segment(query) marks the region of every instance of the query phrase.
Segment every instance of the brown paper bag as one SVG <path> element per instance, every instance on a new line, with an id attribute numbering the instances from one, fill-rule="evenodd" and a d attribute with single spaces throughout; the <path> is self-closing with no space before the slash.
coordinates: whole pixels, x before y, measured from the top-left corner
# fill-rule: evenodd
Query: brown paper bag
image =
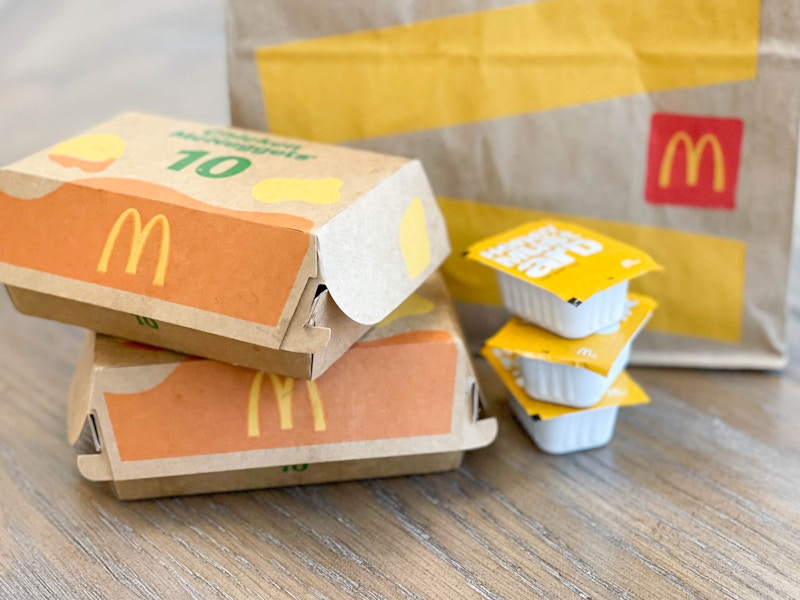
<path id="1" fill-rule="evenodd" d="M 534 1 L 476 0 L 456 3 L 440 0 L 316 3 L 305 0 L 228 0 L 228 57 L 233 124 L 420 158 L 426 166 L 448 222 L 454 253 L 444 268 L 468 332 L 475 340 L 491 334 L 505 318 L 492 272 L 462 260 L 460 251 L 475 240 L 544 215 L 568 218 L 638 246 L 664 265 L 666 272 L 644 278 L 633 287 L 658 299 L 661 307 L 635 347 L 635 362 L 659 365 L 740 368 L 776 368 L 786 363 L 785 318 L 800 109 L 800 38 L 791 24 L 800 20 L 800 5 L 789 0 L 545 0 Z"/>

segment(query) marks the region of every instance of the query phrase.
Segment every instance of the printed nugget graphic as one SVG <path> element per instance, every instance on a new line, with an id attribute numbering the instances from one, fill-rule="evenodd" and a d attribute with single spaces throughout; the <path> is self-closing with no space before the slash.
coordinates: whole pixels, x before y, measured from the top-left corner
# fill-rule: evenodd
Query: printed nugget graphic
<path id="1" fill-rule="evenodd" d="M 125 148 L 125 142 L 119 136 L 112 134 L 103 134 L 99 133 L 79 136 L 65 141 L 53 147 L 48 155 L 51 160 L 67 168 L 76 168 L 88 173 L 101 172 L 113 164 L 122 154 Z"/>

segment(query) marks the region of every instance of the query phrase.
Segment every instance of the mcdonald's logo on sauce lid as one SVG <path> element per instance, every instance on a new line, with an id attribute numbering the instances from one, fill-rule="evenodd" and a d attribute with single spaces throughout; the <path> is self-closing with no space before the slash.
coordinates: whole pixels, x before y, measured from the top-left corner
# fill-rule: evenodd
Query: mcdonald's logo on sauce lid
<path id="1" fill-rule="evenodd" d="M 669 204 L 704 208 L 733 210 L 735 206 L 741 147 L 744 125 L 742 119 L 692 116 L 662 113 L 657 113 L 652 116 L 649 142 L 645 199 L 652 204 Z"/>

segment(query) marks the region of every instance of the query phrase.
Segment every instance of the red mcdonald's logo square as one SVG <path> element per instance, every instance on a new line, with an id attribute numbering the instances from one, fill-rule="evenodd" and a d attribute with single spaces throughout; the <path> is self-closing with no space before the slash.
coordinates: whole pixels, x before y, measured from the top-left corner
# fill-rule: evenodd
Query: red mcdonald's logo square
<path id="1" fill-rule="evenodd" d="M 652 115 L 648 154 L 645 197 L 648 202 L 656 204 L 668 204 L 720 209 L 734 209 L 744 123 L 741 119 L 693 116 L 661 113 Z"/>

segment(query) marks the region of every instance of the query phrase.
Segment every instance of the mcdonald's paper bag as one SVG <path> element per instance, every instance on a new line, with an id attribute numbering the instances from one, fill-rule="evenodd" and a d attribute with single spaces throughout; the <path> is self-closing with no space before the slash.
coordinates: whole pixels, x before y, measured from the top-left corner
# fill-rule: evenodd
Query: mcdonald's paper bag
<path id="1" fill-rule="evenodd" d="M 785 364 L 785 317 L 800 109 L 800 32 L 791 25 L 800 21 L 800 4 L 791 0 L 467 0 L 390 0 L 378 3 L 344 0 L 334 3 L 270 0 L 228 0 L 228 60 L 233 124 L 420 158 L 428 171 L 448 223 L 454 252 L 444 268 L 469 336 L 484 339 L 508 317 L 498 307 L 500 297 L 489 270 L 461 259 L 461 251 L 477 240 L 537 218 L 567 218 L 645 250 L 664 266 L 664 273 L 638 281 L 633 289 L 656 298 L 662 306 L 637 344 L 634 361 L 658 365 L 768 369 Z"/>
<path id="2" fill-rule="evenodd" d="M 437 274 L 315 381 L 294 379 L 217 362 L 193 358 L 110 337 L 90 335 L 73 384 L 68 427 L 71 442 L 75 444 L 87 422 L 98 453 L 78 456 L 79 471 L 89 480 L 110 481 L 118 497 L 130 499 L 441 471 L 458 467 L 465 450 L 485 446 L 493 440 L 498 429 L 494 418 L 479 419 L 475 377 L 442 280 Z"/>
<path id="3" fill-rule="evenodd" d="M 445 225 L 420 164 L 414 160 L 139 114 L 128 114 L 0 170 L 0 280 L 10 287 L 12 297 L 21 312 L 52 318 L 145 343 L 300 378 L 316 378 L 369 328 L 403 302 L 443 262 L 449 251 Z"/>

